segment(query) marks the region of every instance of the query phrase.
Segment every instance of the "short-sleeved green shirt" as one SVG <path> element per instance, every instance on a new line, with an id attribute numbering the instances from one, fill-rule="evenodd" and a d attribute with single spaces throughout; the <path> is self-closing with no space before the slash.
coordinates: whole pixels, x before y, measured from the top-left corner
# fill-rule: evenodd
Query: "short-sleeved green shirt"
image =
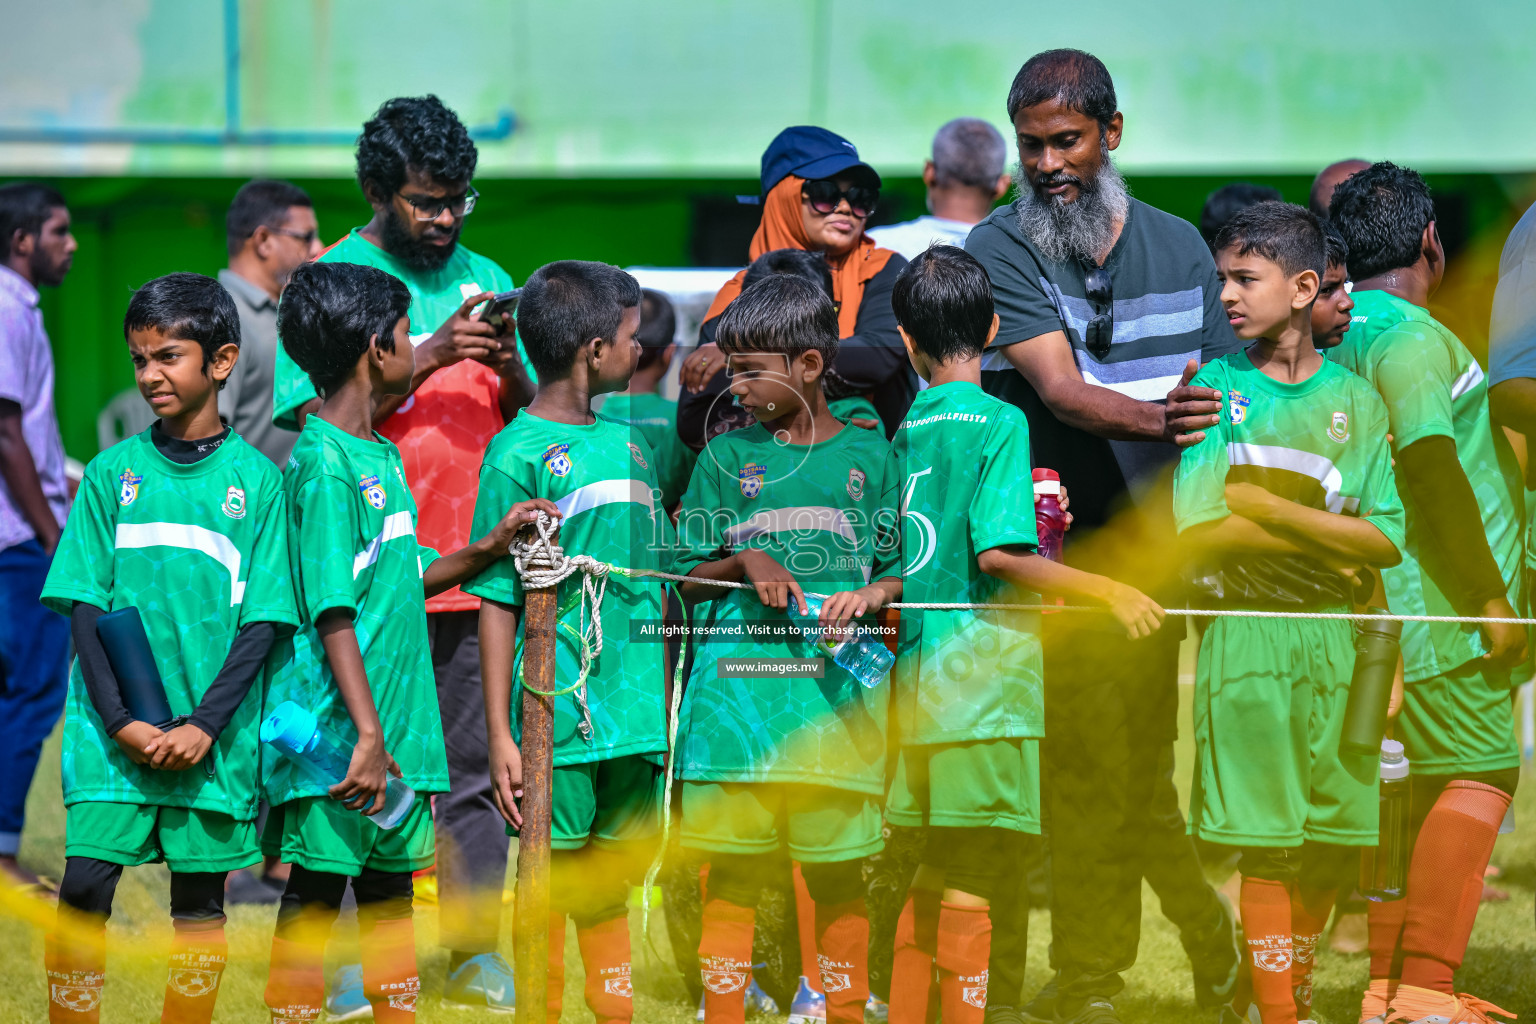
<path id="1" fill-rule="evenodd" d="M 1521 608 L 1523 496 L 1519 466 L 1505 434 L 1490 421 L 1485 373 L 1460 340 L 1422 308 L 1378 289 L 1354 292 L 1355 306 L 1351 326 L 1330 358 L 1368 379 L 1386 403 L 1394 449 L 1399 451 L 1428 436 L 1450 436 L 1482 514 L 1488 544 L 1515 608 Z M 1476 612 L 1456 606 L 1457 576 L 1405 490 L 1407 534 L 1402 563 L 1383 572 L 1390 609 L 1400 614 L 1458 615 Z M 1402 639 L 1406 681 L 1410 682 L 1446 673 L 1488 652 L 1476 625 L 1406 622 Z"/>
<path id="2" fill-rule="evenodd" d="M 680 572 L 748 547 L 764 550 L 793 574 L 804 591 L 823 594 L 852 589 L 897 572 L 898 470 L 888 443 L 876 432 L 845 425 L 832 438 L 810 445 L 782 444 L 759 423 L 714 437 L 699 456 L 677 523 Z M 800 635 L 789 633 L 787 613 L 765 607 L 751 590 L 734 590 L 693 612 L 693 624 L 713 627 L 714 634 L 697 640 L 692 671 L 681 711 L 677 751 L 678 777 L 694 781 L 799 782 L 872 793 L 883 793 L 889 682 L 868 689 L 826 657 L 824 678 L 731 678 L 718 675 L 720 658 L 807 658 L 818 654 Z M 778 635 L 741 637 L 760 624 Z"/>
<path id="3" fill-rule="evenodd" d="M 446 756 L 427 635 L 422 574 L 438 553 L 416 541 L 416 505 L 406 484 L 397 447 L 376 434 L 373 440 L 360 439 L 316 415 L 307 418 L 282 480 L 290 503 L 289 542 L 304 623 L 294 638 L 287 664 L 275 677 L 267 699 L 268 710 L 289 699 L 314 712 L 322 726 L 346 744 L 356 743 L 356 732 L 316 630 L 316 622 L 326 610 L 350 610 L 371 694 L 378 712 L 386 751 L 396 759 L 405 781 L 419 793 L 443 792 L 448 788 Z M 266 756 L 268 798 L 274 805 L 305 796 L 326 796 L 326 788 L 270 751 Z"/>
<path id="4" fill-rule="evenodd" d="M 950 382 L 919 392 L 892 442 L 902 476 L 903 601 L 946 603 L 1033 603 L 1039 599 L 979 570 L 978 554 L 1003 545 L 1037 546 L 1027 419 L 1020 410 L 966 382 Z M 916 644 L 905 647 L 893 697 L 902 745 L 1043 736 L 1042 657 L 1037 613 L 955 610 L 902 610 L 902 621 L 916 623 Z"/>
<path id="5" fill-rule="evenodd" d="M 677 403 L 654 393 L 631 395 L 622 393 L 610 396 L 603 405 L 601 413 L 604 417 L 629 424 L 642 434 L 656 458 L 655 468 L 661 490 L 662 508 L 673 509 L 685 490 L 696 458 L 695 453 L 682 442 L 677 432 Z"/>
<path id="6" fill-rule="evenodd" d="M 632 569 L 664 569 L 672 551 L 671 522 L 655 500 L 654 455 L 631 427 L 600 415 L 587 425 L 556 423 L 523 410 L 492 442 L 484 457 L 474 515 L 473 537 L 484 537 L 514 503 L 540 497 L 554 501 L 562 512 L 559 541 L 567 555 L 589 555 L 609 564 Z M 588 728 L 577 691 L 555 697 L 554 764 L 564 766 L 666 750 L 665 647 L 660 638 L 634 637 L 634 623 L 662 623 L 664 587 L 658 582 L 609 574 L 602 606 L 603 648 L 591 665 L 584 695 L 591 722 Z M 570 687 L 579 677 L 583 578 L 578 573 L 559 585 L 556 690 Z M 516 606 L 524 604 L 524 592 L 512 558 L 504 556 L 462 588 L 474 596 Z M 521 679 L 525 621 L 519 621 L 513 679 Z M 519 735 L 522 704 L 514 688 L 513 729 Z"/>
<path id="7" fill-rule="evenodd" d="M 233 433 L 212 453 L 190 466 L 176 463 L 158 453 L 147 429 L 100 453 L 88 466 L 41 596 L 44 603 L 67 616 L 77 601 L 114 611 L 135 606 L 142 619 L 173 713 L 190 715 L 215 679 L 241 626 L 263 621 L 297 626 L 299 619 L 288 570 L 287 506 L 278 471 L 264 456 Z M 70 677 L 61 756 L 65 803 L 98 802 L 171 806 L 216 811 L 244 821 L 254 817 L 259 793 L 258 727 L 264 684 L 257 680 L 201 766 L 181 771 L 159 771 L 131 762 L 104 732 L 76 661 Z"/>
<path id="8" fill-rule="evenodd" d="M 1193 380 L 1196 385 L 1220 390 L 1224 405 L 1220 424 L 1207 430 L 1205 440 L 1184 450 L 1175 478 L 1174 507 L 1179 531 L 1229 516 L 1224 490 L 1228 483 L 1251 483 L 1304 506 L 1367 519 L 1402 551 L 1404 547 L 1404 515 L 1393 477 L 1387 441 L 1387 409 L 1365 380 L 1328 360 L 1306 381 L 1288 385 L 1257 370 L 1245 350 L 1208 363 Z M 1196 570 L 1196 584 L 1219 604 L 1236 607 L 1334 608 L 1348 605 L 1352 596 L 1338 574 L 1309 556 L 1227 556 Z"/>

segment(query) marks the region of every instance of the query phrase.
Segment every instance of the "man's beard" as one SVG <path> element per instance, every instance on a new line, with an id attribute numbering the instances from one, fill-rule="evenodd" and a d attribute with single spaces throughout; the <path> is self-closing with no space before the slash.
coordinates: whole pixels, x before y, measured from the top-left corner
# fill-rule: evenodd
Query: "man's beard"
<path id="1" fill-rule="evenodd" d="M 414 270 L 431 272 L 441 269 L 451 257 L 456 248 L 460 228 L 457 223 L 452 230 L 452 239 L 447 245 L 437 245 L 414 237 L 393 208 L 387 210 L 382 229 L 381 241 L 384 249 L 406 266 Z"/>
<path id="2" fill-rule="evenodd" d="M 1117 222 L 1123 224 L 1129 205 L 1129 192 L 1124 180 L 1105 151 L 1099 172 L 1091 179 L 1085 180 L 1063 173 L 1042 176 L 1032 183 L 1025 176 L 1021 165 L 1015 165 L 1017 223 L 1023 235 L 1049 259 L 1056 262 L 1081 261 L 1095 266 L 1114 242 Z M 1045 193 L 1043 189 L 1063 183 L 1075 184 L 1077 188 L 1077 199 L 1068 202 Z"/>
<path id="3" fill-rule="evenodd" d="M 56 261 L 40 247 L 34 251 L 29 260 L 29 268 L 34 284 L 43 287 L 57 287 L 61 285 L 71 265 L 71 260 L 66 258 Z"/>

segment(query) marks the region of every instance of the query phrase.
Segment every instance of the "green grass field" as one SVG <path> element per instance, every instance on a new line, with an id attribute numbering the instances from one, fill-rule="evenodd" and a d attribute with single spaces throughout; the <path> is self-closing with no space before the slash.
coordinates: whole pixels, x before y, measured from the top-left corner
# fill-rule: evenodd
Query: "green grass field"
<path id="1" fill-rule="evenodd" d="M 1500 840 L 1492 860 L 1505 871 L 1498 884 L 1512 894 L 1509 902 L 1483 905 L 1457 985 L 1523 1016 L 1536 1013 L 1536 930 L 1531 912 L 1536 894 L 1536 781 L 1528 777 L 1516 801 L 1521 830 Z M 169 874 L 161 864 L 126 870 L 109 928 L 110 951 L 102 1019 L 108 1023 L 158 1021 L 165 976 L 164 957 L 171 935 L 167 908 Z M 1140 959 L 1127 976 L 1127 990 L 1115 1001 L 1125 1021 L 1164 1024 L 1215 1019 L 1194 1008 L 1187 966 L 1174 929 L 1158 914 L 1156 900 L 1147 890 Z M 15 907 L 1 907 L 0 938 L 0 1023 L 46 1021 L 42 934 L 52 909 L 40 906 L 18 917 Z M 267 1024 L 262 1000 L 273 921 L 272 907 L 231 907 L 229 927 L 230 960 L 214 1020 L 226 1024 Z M 635 957 L 636 1021 L 670 1024 L 694 1020 L 681 979 L 671 965 L 666 929 L 659 910 L 652 914 L 651 935 L 660 959 L 637 940 Z M 35 870 L 57 878 L 63 870 L 63 811 L 58 798 L 58 735 L 51 740 L 31 796 L 22 860 Z M 445 1008 L 440 1000 L 447 955 L 436 946 L 436 907 L 420 907 L 416 916 L 422 988 L 417 1014 L 423 1022 L 507 1021 L 508 1017 Z M 1323 950 L 1317 975 L 1316 1016 L 1321 1023 L 1354 1024 L 1368 969 L 1365 956 L 1343 957 Z M 1032 913 L 1028 975 L 1030 991 L 1047 979 L 1048 914 Z M 572 934 L 567 946 L 566 1022 L 591 1022 L 580 995 L 583 975 Z M 1187 740 L 1180 747 L 1181 767 L 1189 764 Z M 510 954 L 510 912 L 502 949 Z M 631 915 L 638 940 L 641 915 Z"/>

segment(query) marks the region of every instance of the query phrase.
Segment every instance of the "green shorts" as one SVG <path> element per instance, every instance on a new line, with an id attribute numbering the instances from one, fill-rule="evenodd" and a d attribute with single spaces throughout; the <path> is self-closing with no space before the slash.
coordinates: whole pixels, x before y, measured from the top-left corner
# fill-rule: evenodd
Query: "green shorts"
<path id="1" fill-rule="evenodd" d="M 874 795 L 816 785 L 796 783 L 752 783 L 684 781 L 682 795 L 681 845 L 714 852 L 751 855 L 774 852 L 786 844 L 792 859 L 805 863 L 831 863 L 858 859 L 879 852 L 883 847 L 879 797 Z"/>
<path id="2" fill-rule="evenodd" d="M 613 759 L 555 767 L 552 774 L 551 849 L 578 850 L 590 842 L 598 846 L 608 846 L 652 839 L 660 833 L 659 788 L 663 767 L 638 754 Z M 508 826 L 507 833 L 514 836 L 517 831 Z"/>
<path id="3" fill-rule="evenodd" d="M 1205 631 L 1199 651 L 1194 710 L 1197 765 L 1190 806 L 1191 821 L 1201 838 L 1222 844 L 1269 847 L 1299 846 L 1306 840 L 1353 846 L 1375 845 L 1379 837 L 1378 756 L 1341 752 L 1339 745 L 1354 661 L 1353 628 L 1345 621 L 1216 618 Z"/>
<path id="4" fill-rule="evenodd" d="M 220 872 L 240 869 L 261 862 L 255 821 L 241 821 L 220 812 L 193 808 L 104 802 L 83 802 L 70 805 L 66 813 L 66 857 L 86 857 L 127 866 L 164 861 L 173 872 Z"/>
<path id="5" fill-rule="evenodd" d="M 885 812 L 890 824 L 907 827 L 933 826 L 962 828 L 993 827 L 1034 834 L 1040 833 L 1040 800 L 1039 741 L 1035 739 L 1003 738 L 946 744 L 905 746 L 901 749 Z"/>
<path id="6" fill-rule="evenodd" d="M 1450 672 L 1405 684 L 1403 708 L 1397 723 L 1397 734 L 1402 738 L 1413 773 L 1444 774 L 1500 770 L 1519 766 L 1520 760 L 1515 731 L 1513 701 L 1514 669 L 1491 669 L 1475 659 Z"/>
<path id="7" fill-rule="evenodd" d="M 328 797 L 303 797 L 271 807 L 262 834 L 262 852 L 307 869 L 356 877 L 365 868 L 388 872 L 411 872 L 430 867 L 435 861 L 435 837 L 429 795 L 419 792 L 404 820 L 393 829 L 382 830 L 368 817 Z"/>

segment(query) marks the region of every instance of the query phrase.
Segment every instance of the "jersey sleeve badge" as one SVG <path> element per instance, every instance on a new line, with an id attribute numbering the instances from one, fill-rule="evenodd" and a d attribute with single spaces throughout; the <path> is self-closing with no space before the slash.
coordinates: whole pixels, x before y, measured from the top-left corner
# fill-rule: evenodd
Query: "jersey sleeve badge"
<path id="1" fill-rule="evenodd" d="M 1229 400 L 1228 405 L 1230 422 L 1234 425 L 1240 424 L 1245 420 L 1247 408 L 1250 404 L 1250 398 L 1233 389 L 1229 394 Z"/>
<path id="2" fill-rule="evenodd" d="M 359 487 L 360 491 L 371 506 L 378 510 L 384 509 L 386 502 L 386 495 L 377 475 L 367 475 L 360 478 Z"/>
<path id="3" fill-rule="evenodd" d="M 755 499 L 761 492 L 766 471 L 766 465 L 749 463 L 739 471 L 740 490 L 743 496 L 749 499 Z"/>
<path id="4" fill-rule="evenodd" d="M 246 507 L 245 492 L 241 487 L 229 486 L 227 490 L 226 501 L 221 507 L 224 514 L 230 518 L 236 520 L 243 519 L 246 514 Z"/>
<path id="5" fill-rule="evenodd" d="M 140 486 L 143 481 L 143 476 L 135 474 L 129 467 L 118 478 L 120 483 L 119 502 L 121 506 L 129 506 L 138 497 Z"/>
<path id="6" fill-rule="evenodd" d="M 641 449 L 634 443 L 629 441 L 628 447 L 635 462 L 643 469 L 647 469 L 648 465 L 642 454 Z"/>
<path id="7" fill-rule="evenodd" d="M 565 477 L 572 471 L 573 464 L 569 454 L 569 445 L 564 443 L 550 445 L 542 454 L 542 459 L 549 472 L 558 477 Z"/>
<path id="8" fill-rule="evenodd" d="M 856 501 L 862 500 L 865 485 L 867 478 L 865 473 L 856 468 L 850 468 L 846 488 L 847 492 L 852 499 Z"/>

